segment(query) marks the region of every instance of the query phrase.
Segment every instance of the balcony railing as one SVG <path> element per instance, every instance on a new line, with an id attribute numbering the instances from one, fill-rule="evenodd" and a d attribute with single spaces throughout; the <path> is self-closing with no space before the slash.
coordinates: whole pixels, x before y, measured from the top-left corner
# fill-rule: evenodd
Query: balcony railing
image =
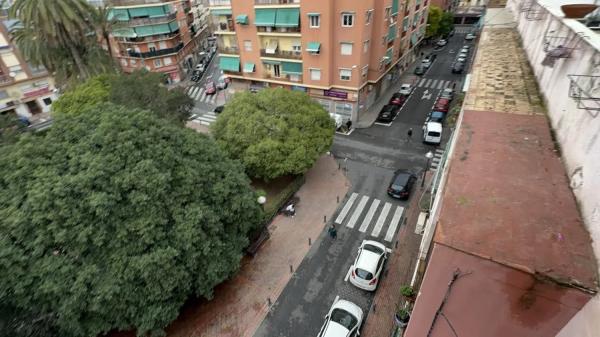
<path id="1" fill-rule="evenodd" d="M 7 75 L 0 75 L 0 84 L 5 84 L 10 83 L 14 81 L 14 78 L 11 77 Z"/>
<path id="2" fill-rule="evenodd" d="M 231 0 L 208 0 L 209 6 L 231 6 Z"/>
<path id="3" fill-rule="evenodd" d="M 277 50 L 273 53 L 267 53 L 265 48 L 260 50 L 260 55 L 263 57 L 287 58 L 292 59 L 297 59 L 297 60 L 302 58 L 301 53 L 302 52 L 296 51 Z"/>
<path id="4" fill-rule="evenodd" d="M 170 2 L 173 0 L 110 0 L 106 2 L 108 2 L 109 5 L 116 6 L 140 5 L 147 4 L 157 4 Z"/>
<path id="5" fill-rule="evenodd" d="M 228 47 L 218 46 L 217 50 L 218 50 L 219 53 L 228 54 L 239 54 L 239 50 L 238 47 Z"/>
<path id="6" fill-rule="evenodd" d="M 215 32 L 235 32 L 235 27 L 232 21 L 230 20 L 227 21 L 229 22 L 214 22 L 213 27 L 215 28 Z"/>
<path id="7" fill-rule="evenodd" d="M 152 51 L 147 52 L 143 52 L 127 51 L 127 56 L 137 58 L 146 58 L 157 57 L 176 53 L 184 47 L 184 43 L 183 42 L 172 48 L 169 48 Z"/>
<path id="8" fill-rule="evenodd" d="M 303 76 L 301 75 L 293 75 L 282 73 L 281 73 L 279 77 L 275 76 L 270 73 L 267 72 L 263 73 L 263 78 L 276 80 L 285 81 L 296 83 L 301 83 L 302 81 Z M 291 80 L 293 76 L 297 80 Z"/>
<path id="9" fill-rule="evenodd" d="M 153 42 L 161 40 L 165 40 L 175 38 L 179 36 L 180 35 L 180 31 L 178 30 L 176 31 L 168 34 L 154 35 L 146 37 L 126 38 L 118 38 L 119 43 L 140 43 Z"/>
<path id="10" fill-rule="evenodd" d="M 289 4 L 300 4 L 300 0 L 255 0 L 255 5 L 270 5 Z"/>
<path id="11" fill-rule="evenodd" d="M 176 19 L 176 12 L 172 13 L 170 13 L 165 16 L 160 17 L 148 18 L 137 18 L 131 19 L 128 21 L 128 25 L 131 26 L 139 26 L 156 24 L 167 23 L 172 21 Z"/>
<path id="12" fill-rule="evenodd" d="M 300 27 L 257 27 L 257 32 L 260 33 L 300 33 L 301 31 Z"/>

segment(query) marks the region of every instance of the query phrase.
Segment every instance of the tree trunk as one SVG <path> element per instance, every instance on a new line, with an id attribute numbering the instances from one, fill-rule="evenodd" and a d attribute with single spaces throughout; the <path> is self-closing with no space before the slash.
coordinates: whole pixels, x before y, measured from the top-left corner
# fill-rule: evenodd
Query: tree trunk
<path id="1" fill-rule="evenodd" d="M 108 32 L 107 32 L 103 30 L 103 36 L 107 45 L 107 49 L 109 56 L 111 60 L 111 63 L 113 60 L 113 55 L 112 48 L 111 46 Z"/>
<path id="2" fill-rule="evenodd" d="M 69 43 L 69 49 L 72 56 L 79 71 L 79 73 L 83 80 L 85 80 L 89 78 L 89 74 L 84 64 L 80 54 L 76 47 L 71 43 Z"/>

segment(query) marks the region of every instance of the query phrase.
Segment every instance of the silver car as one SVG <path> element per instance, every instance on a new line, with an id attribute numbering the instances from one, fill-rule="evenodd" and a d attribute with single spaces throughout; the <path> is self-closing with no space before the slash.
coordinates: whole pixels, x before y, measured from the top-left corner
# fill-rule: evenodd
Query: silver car
<path id="1" fill-rule="evenodd" d="M 362 324 L 363 316 L 363 312 L 361 308 L 355 304 L 349 301 L 336 298 L 335 302 L 328 313 L 325 317 L 325 321 L 319 332 L 318 337 L 347 337 L 352 336 L 352 337 L 360 335 L 359 331 Z"/>

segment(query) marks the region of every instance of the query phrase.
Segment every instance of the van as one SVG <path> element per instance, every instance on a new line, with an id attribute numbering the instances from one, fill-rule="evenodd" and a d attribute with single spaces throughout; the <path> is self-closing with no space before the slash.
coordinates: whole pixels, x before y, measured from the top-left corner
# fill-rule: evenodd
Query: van
<path id="1" fill-rule="evenodd" d="M 423 127 L 423 142 L 425 143 L 432 144 L 436 144 L 436 145 L 441 143 L 442 129 L 442 124 L 437 122 L 427 122 Z"/>

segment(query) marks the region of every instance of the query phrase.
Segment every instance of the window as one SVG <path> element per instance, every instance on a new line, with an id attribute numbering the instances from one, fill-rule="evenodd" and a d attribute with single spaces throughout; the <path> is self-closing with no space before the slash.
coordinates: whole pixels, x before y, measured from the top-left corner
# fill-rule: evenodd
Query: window
<path id="1" fill-rule="evenodd" d="M 309 68 L 310 75 L 310 79 L 316 81 L 322 80 L 321 79 L 321 70 L 319 69 L 315 69 L 311 68 L 310 70 Z"/>
<path id="2" fill-rule="evenodd" d="M 382 38 L 382 45 L 385 45 L 383 46 L 387 45 L 387 35 L 384 35 Z"/>
<path id="3" fill-rule="evenodd" d="M 345 81 L 350 81 L 351 79 L 351 73 L 352 73 L 351 69 L 340 69 L 339 73 L 340 77 L 340 80 Z"/>
<path id="4" fill-rule="evenodd" d="M 165 66 L 171 65 L 172 64 L 172 60 L 171 57 L 165 57 L 167 58 L 163 58 L 163 62 Z"/>
<path id="5" fill-rule="evenodd" d="M 8 67 L 10 73 L 11 72 L 18 73 L 22 71 L 22 69 L 20 65 L 16 65 Z"/>
<path id="6" fill-rule="evenodd" d="M 309 24 L 310 28 L 319 28 L 320 26 L 320 14 L 309 14 Z"/>
<path id="7" fill-rule="evenodd" d="M 353 45 L 352 43 L 342 42 L 341 45 L 341 55 L 352 55 L 352 49 Z"/>
<path id="8" fill-rule="evenodd" d="M 385 19 L 388 19 L 390 17 L 391 13 L 391 7 L 386 7 L 385 10 Z"/>
<path id="9" fill-rule="evenodd" d="M 300 53 L 302 49 L 301 44 L 299 41 L 295 41 L 292 46 L 292 50 L 297 53 Z"/>
<path id="10" fill-rule="evenodd" d="M 155 59 L 154 62 L 154 66 L 157 67 L 161 67 L 162 65 L 161 59 Z"/>
<path id="11" fill-rule="evenodd" d="M 374 10 L 372 9 L 370 9 L 366 11 L 366 15 L 365 22 L 366 20 L 366 25 L 370 24 L 370 23 L 372 19 L 372 15 Z"/>
<path id="12" fill-rule="evenodd" d="M 252 44 L 251 40 L 244 40 L 243 44 L 244 46 L 244 50 L 247 51 L 252 51 Z"/>
<path id="13" fill-rule="evenodd" d="M 46 106 L 48 106 L 52 104 L 52 99 L 49 97 L 45 98 L 44 97 L 43 101 Z"/>
<path id="14" fill-rule="evenodd" d="M 322 99 L 316 99 L 317 103 L 319 103 L 325 110 L 325 111 L 329 112 L 330 108 L 330 105 L 331 101 Z"/>
<path id="15" fill-rule="evenodd" d="M 361 71 L 361 75 L 364 77 L 366 77 L 368 73 L 368 69 L 369 65 L 367 63 L 367 65 L 363 67 Z"/>
<path id="16" fill-rule="evenodd" d="M 354 13 L 342 13 L 342 27 L 352 27 L 354 22 Z"/>
<path id="17" fill-rule="evenodd" d="M 149 43 L 148 46 L 148 50 L 151 52 L 155 52 L 156 50 L 156 45 L 153 43 Z"/>
<path id="18" fill-rule="evenodd" d="M 335 114 L 340 115 L 346 116 L 350 118 L 352 114 L 353 106 L 351 103 L 341 102 L 336 102 L 335 107 Z"/>
<path id="19" fill-rule="evenodd" d="M 300 80 L 300 75 L 296 74 L 289 74 L 289 77 L 290 81 L 295 82 L 299 82 Z"/>
<path id="20" fill-rule="evenodd" d="M 369 40 L 365 40 L 363 43 L 363 53 L 367 53 L 369 48 L 369 44 L 370 42 Z"/>

